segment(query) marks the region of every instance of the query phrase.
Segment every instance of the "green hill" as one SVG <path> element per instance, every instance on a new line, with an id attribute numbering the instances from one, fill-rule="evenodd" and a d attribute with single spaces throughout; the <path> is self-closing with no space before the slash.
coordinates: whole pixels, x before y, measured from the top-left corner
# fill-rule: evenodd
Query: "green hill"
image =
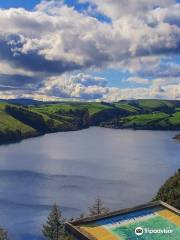
<path id="1" fill-rule="evenodd" d="M 15 141 L 24 138 L 34 136 L 38 135 L 37 134 L 36 130 L 34 129 L 30 126 L 25 124 L 12 116 L 5 111 L 6 105 L 7 104 L 0 103 L 0 143 L 8 142 L 11 141 Z"/>
<path id="2" fill-rule="evenodd" d="M 99 102 L 100 103 L 86 102 L 47 102 L 49 103 L 28 100 L 28 101 L 18 99 L 18 102 L 14 99 L 11 104 L 10 100 L 0 102 L 0 143 L 4 143 L 18 140 L 29 137 L 37 136 L 43 134 L 52 132 L 77 130 L 89 127 L 90 126 L 98 126 L 114 128 L 125 128 L 157 130 L 159 129 L 164 130 L 180 130 L 180 101 L 156 100 L 130 100 L 113 103 Z"/>

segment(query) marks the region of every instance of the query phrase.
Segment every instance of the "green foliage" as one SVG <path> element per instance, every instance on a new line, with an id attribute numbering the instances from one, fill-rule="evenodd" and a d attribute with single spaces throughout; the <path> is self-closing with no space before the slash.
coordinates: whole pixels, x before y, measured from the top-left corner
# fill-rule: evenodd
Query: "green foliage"
<path id="1" fill-rule="evenodd" d="M 27 125 L 28 125 L 37 130 L 40 132 L 46 132 L 48 129 L 48 125 L 52 124 L 46 120 L 42 115 L 35 112 L 31 111 L 28 109 L 23 107 L 11 106 L 6 106 L 5 111 L 15 118 L 20 121 Z"/>
<path id="2" fill-rule="evenodd" d="M 179 127 L 180 127 L 180 112 L 177 112 L 173 114 L 171 118 L 170 116 L 169 122 L 173 125 Z"/>
<path id="3" fill-rule="evenodd" d="M 120 120 L 123 127 L 127 127 L 140 128 L 145 126 L 147 129 L 150 128 L 156 128 L 156 126 L 160 128 L 162 120 L 168 119 L 166 118 L 170 115 L 168 115 L 164 113 L 155 113 L 151 114 L 141 114 L 128 117 L 124 118 Z"/>
<path id="4" fill-rule="evenodd" d="M 140 111 L 140 108 L 134 106 L 127 103 L 115 103 L 115 105 L 114 103 L 115 107 L 129 111 L 131 113 L 136 113 Z"/>
<path id="5" fill-rule="evenodd" d="M 31 127 L 18 120 L 12 116 L 8 114 L 5 110 L 6 109 L 6 105 L 4 104 L 0 104 L 0 143 L 3 143 L 11 141 L 19 140 L 19 139 L 36 135 L 36 130 Z"/>
<path id="6" fill-rule="evenodd" d="M 156 111 L 158 110 L 163 111 L 168 110 L 170 111 L 174 109 L 174 104 L 170 102 L 165 100 L 160 100 L 148 99 L 146 100 L 139 100 L 138 104 L 139 106 L 140 107 L 144 109 L 156 110 Z"/>
<path id="7" fill-rule="evenodd" d="M 6 130 L 7 129 L 13 131 L 19 130 L 23 133 L 32 132 L 34 131 L 34 129 L 27 125 L 26 125 L 14 118 L 5 111 L 6 105 L 2 104 L 0 104 L 0 131 L 5 132 Z"/>
<path id="8" fill-rule="evenodd" d="M 108 208 L 104 206 L 104 202 L 99 198 L 97 198 L 94 203 L 90 208 L 89 206 L 89 210 L 90 216 L 94 216 L 108 213 L 109 211 L 109 209 Z"/>
<path id="9" fill-rule="evenodd" d="M 76 104 L 67 104 L 62 103 L 62 104 L 43 105 L 43 106 L 36 107 L 32 107 L 31 110 L 40 114 L 46 115 L 47 116 L 57 122 L 61 123 L 64 130 L 75 130 L 87 127 L 89 126 L 89 115 L 87 109 L 82 107 L 80 103 L 78 105 Z"/>
<path id="10" fill-rule="evenodd" d="M 57 205 L 55 204 L 52 209 L 52 210 L 49 215 L 48 218 L 46 225 L 43 226 L 43 228 L 42 232 L 44 236 L 47 240 L 63 240 L 64 232 L 64 223 L 65 221 Z"/>
<path id="11" fill-rule="evenodd" d="M 48 240 L 74 240 L 65 230 L 65 218 L 63 217 L 61 212 L 59 208 L 55 203 L 48 217 L 47 222 L 43 227 L 42 232 L 44 237 Z"/>
<path id="12" fill-rule="evenodd" d="M 86 103 L 88 104 L 83 104 L 82 107 L 87 108 L 89 112 L 89 115 L 92 116 L 97 113 L 102 111 L 107 110 L 113 109 L 113 106 L 109 105 L 111 104 L 99 103 Z"/>
<path id="13" fill-rule="evenodd" d="M 155 198 L 155 200 L 161 200 L 168 203 L 169 204 L 179 209 L 180 209 L 180 168 L 175 174 L 175 175 L 169 178 L 165 183 L 159 190 Z"/>

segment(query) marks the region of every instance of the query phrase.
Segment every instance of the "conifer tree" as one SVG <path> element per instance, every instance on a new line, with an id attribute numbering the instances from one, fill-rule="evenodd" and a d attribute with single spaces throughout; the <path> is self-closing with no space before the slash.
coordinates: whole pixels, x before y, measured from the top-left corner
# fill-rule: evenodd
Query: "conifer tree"
<path id="1" fill-rule="evenodd" d="M 64 231 L 64 225 L 65 221 L 64 218 L 63 218 L 60 210 L 56 204 L 55 203 L 48 217 L 47 222 L 43 227 L 42 234 L 43 232 L 44 237 L 48 240 L 59 240 L 63 239 Z"/>
<path id="2" fill-rule="evenodd" d="M 99 198 L 98 197 L 95 201 L 95 203 L 91 206 L 93 207 L 89 207 L 89 211 L 91 216 L 105 214 L 109 212 L 109 209 L 104 206 L 104 202 Z"/>

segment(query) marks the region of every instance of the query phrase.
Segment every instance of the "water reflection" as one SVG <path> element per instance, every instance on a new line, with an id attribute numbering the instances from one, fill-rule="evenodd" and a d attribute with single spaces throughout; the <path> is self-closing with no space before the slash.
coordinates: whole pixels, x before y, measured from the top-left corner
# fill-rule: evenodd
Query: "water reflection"
<path id="1" fill-rule="evenodd" d="M 86 130 L 74 132 L 50 134 L 37 138 L 25 140 L 20 143 L 0 147 L 0 223 L 8 228 L 14 239 L 38 239 L 41 227 L 47 216 L 51 205 L 55 202 L 61 205 L 63 211 L 66 216 L 76 216 L 86 211 L 88 205 L 98 196 L 104 199 L 106 203 L 111 209 L 115 209 L 132 206 L 138 204 L 151 200 L 158 188 L 179 166 L 179 154 L 180 152 L 179 143 L 171 139 L 177 133 L 173 132 L 119 130 L 96 128 L 91 128 Z"/>

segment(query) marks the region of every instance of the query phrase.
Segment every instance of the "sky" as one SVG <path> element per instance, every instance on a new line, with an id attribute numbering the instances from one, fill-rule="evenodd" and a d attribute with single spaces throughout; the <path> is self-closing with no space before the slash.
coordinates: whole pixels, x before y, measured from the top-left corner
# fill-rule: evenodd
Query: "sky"
<path id="1" fill-rule="evenodd" d="M 180 1 L 171 0 L 58 0 L 0 0 L 0 99 L 19 98 L 30 98 L 42 100 L 62 100 L 103 101 L 111 102 L 126 99 L 154 98 L 159 99 L 180 99 Z"/>

